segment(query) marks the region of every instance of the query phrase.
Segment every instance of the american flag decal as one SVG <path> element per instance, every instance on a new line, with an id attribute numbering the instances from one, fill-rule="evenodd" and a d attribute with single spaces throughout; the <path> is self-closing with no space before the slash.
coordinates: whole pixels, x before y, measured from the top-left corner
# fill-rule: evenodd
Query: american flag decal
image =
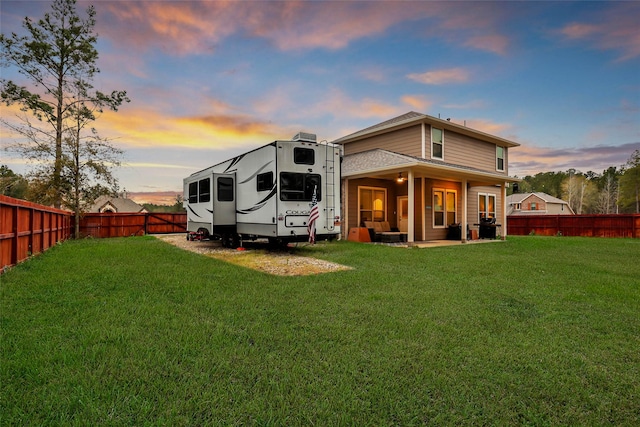
<path id="1" fill-rule="evenodd" d="M 319 209 L 317 203 L 317 184 L 314 188 L 313 194 L 311 202 L 311 209 L 309 215 L 307 229 L 309 237 L 309 242 L 315 245 L 316 225 L 316 221 L 319 217 Z"/>

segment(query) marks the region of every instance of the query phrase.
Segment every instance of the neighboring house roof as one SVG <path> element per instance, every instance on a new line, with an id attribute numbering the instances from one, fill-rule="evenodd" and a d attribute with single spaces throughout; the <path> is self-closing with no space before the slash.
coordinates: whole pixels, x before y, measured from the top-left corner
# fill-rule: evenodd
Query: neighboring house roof
<path id="1" fill-rule="evenodd" d="M 540 192 L 536 192 L 532 193 L 515 193 L 506 197 L 506 202 L 508 209 L 507 215 L 511 215 L 514 211 L 514 205 L 517 204 L 522 203 L 532 196 L 534 196 L 542 200 L 548 204 L 565 205 L 568 210 L 571 214 L 575 214 L 574 213 L 567 201 L 560 199 L 552 196 L 546 193 Z M 529 211 L 525 212 L 520 212 L 521 215 L 526 214 L 530 214 L 534 215 L 540 213 L 536 211 Z"/>
<path id="2" fill-rule="evenodd" d="M 461 125 L 455 123 L 448 120 L 444 120 L 417 112 L 412 111 L 399 116 L 356 132 L 333 141 L 336 144 L 344 144 L 377 134 L 386 132 L 392 129 L 397 129 L 423 123 L 434 125 L 447 130 L 451 130 L 461 134 L 474 137 L 506 147 L 515 147 L 521 145 L 512 141 L 492 135 Z"/>
<path id="3" fill-rule="evenodd" d="M 405 168 L 413 166 L 421 167 L 429 167 L 433 169 L 438 169 L 447 174 L 455 173 L 462 174 L 466 176 L 473 175 L 478 179 L 491 179 L 501 183 L 506 181 L 515 182 L 520 180 L 516 178 L 511 178 L 501 174 L 488 172 L 484 170 L 453 164 L 431 159 L 426 159 L 398 153 L 383 149 L 375 149 L 371 150 L 344 156 L 341 168 L 342 176 L 346 178 L 387 171 L 396 173 L 399 168 Z"/>
<path id="4" fill-rule="evenodd" d="M 103 212 L 109 210 L 116 212 L 134 212 L 136 213 L 145 211 L 144 207 L 138 204 L 131 199 L 108 196 L 100 196 L 94 203 L 90 210 L 92 212 Z"/>

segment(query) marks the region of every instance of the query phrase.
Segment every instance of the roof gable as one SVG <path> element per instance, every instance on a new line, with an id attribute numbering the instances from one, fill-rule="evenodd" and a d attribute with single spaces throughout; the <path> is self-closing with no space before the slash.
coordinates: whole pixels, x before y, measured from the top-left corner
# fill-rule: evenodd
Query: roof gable
<path id="1" fill-rule="evenodd" d="M 116 212 L 132 212 L 136 213 L 144 211 L 144 207 L 138 204 L 130 199 L 124 198 L 120 198 L 109 196 L 104 195 L 97 198 L 93 205 L 91 209 L 92 212 L 101 212 L 107 209 L 112 210 Z"/>
<path id="2" fill-rule="evenodd" d="M 551 203 L 562 204 L 568 205 L 568 202 L 558 198 L 552 196 L 546 193 L 540 192 L 536 192 L 532 193 L 516 193 L 508 196 L 506 200 L 508 204 L 522 203 L 529 198 L 534 196 L 541 199 L 547 203 Z"/>

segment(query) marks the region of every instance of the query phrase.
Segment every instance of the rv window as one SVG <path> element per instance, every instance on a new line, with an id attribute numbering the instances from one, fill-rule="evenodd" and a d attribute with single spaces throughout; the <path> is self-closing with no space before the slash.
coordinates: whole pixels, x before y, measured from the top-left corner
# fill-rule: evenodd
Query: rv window
<path id="1" fill-rule="evenodd" d="M 273 185 L 273 173 L 272 171 L 260 174 L 257 175 L 257 191 L 268 191 L 272 189 Z"/>
<path id="2" fill-rule="evenodd" d="M 198 201 L 198 183 L 196 182 L 192 182 L 190 183 L 189 184 L 189 190 L 188 199 L 189 203 L 197 203 Z"/>
<path id="3" fill-rule="evenodd" d="M 210 200 L 210 178 L 207 178 L 200 181 L 199 182 L 199 196 L 198 198 L 200 203 L 209 202 Z"/>
<path id="4" fill-rule="evenodd" d="M 313 149 L 309 149 L 305 148 L 295 147 L 294 150 L 294 164 L 315 165 L 315 152 Z"/>
<path id="5" fill-rule="evenodd" d="M 217 201 L 234 201 L 233 186 L 233 179 L 229 177 L 219 177 L 217 180 Z"/>
<path id="6" fill-rule="evenodd" d="M 321 176 L 317 174 L 294 173 L 290 172 L 282 172 L 280 175 L 280 199 L 284 201 L 311 201 L 315 188 L 317 200 L 321 201 Z"/>

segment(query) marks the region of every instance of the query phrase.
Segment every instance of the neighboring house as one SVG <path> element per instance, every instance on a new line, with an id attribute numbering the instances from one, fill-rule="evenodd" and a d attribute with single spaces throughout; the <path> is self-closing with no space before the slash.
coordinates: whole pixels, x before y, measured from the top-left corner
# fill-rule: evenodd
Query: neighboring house
<path id="1" fill-rule="evenodd" d="M 507 215 L 575 215 L 575 213 L 566 201 L 562 200 L 541 192 L 534 193 L 519 193 L 513 194 L 507 197 Z"/>
<path id="2" fill-rule="evenodd" d="M 133 212 L 134 213 L 147 212 L 145 208 L 130 199 L 103 195 L 97 198 L 89 211 L 103 213 L 107 212 L 118 213 L 126 212 L 129 213 Z"/>
<path id="3" fill-rule="evenodd" d="M 500 227 L 496 230 L 503 239 L 506 235 L 506 185 L 520 180 L 508 176 L 508 150 L 520 144 L 441 119 L 415 112 L 410 112 L 403 115 L 332 141 L 343 146 L 342 179 L 343 234 L 347 235 L 350 228 L 364 226 L 365 221 L 388 221 L 392 227 L 407 233 L 407 242 L 446 239 L 450 225 L 459 224 L 462 230 L 477 230 L 481 218 L 495 218 Z M 467 232 L 460 233 L 462 242 L 467 240 Z"/>

